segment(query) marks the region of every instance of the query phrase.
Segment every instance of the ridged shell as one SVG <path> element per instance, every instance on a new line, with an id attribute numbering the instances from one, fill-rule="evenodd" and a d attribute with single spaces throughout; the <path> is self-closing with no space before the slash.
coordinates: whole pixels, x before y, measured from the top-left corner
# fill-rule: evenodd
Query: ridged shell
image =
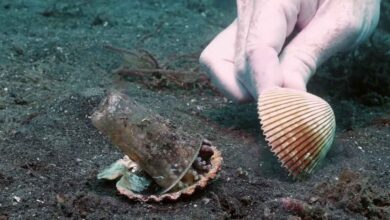
<path id="1" fill-rule="evenodd" d="M 197 190 L 205 188 L 208 183 L 215 178 L 217 174 L 220 170 L 222 165 L 222 161 L 223 161 L 221 153 L 215 146 L 211 146 L 213 153 L 212 157 L 210 159 L 211 169 L 207 173 L 200 175 L 200 179 L 192 185 L 189 186 L 179 191 L 165 193 L 160 195 L 156 194 L 150 195 L 138 194 L 120 186 L 120 184 L 117 184 L 117 189 L 119 193 L 126 196 L 131 200 L 143 202 L 160 202 L 164 200 L 174 201 L 178 199 L 183 196 L 189 196 L 193 194 Z"/>
<path id="2" fill-rule="evenodd" d="M 336 126 L 335 117 L 332 109 L 328 103 L 322 99 L 306 92 L 282 88 L 278 88 L 265 91 L 259 96 L 258 110 L 261 127 L 272 152 L 276 155 L 284 167 L 295 177 L 305 176 L 311 173 L 316 166 L 325 156 L 331 147 L 333 140 Z"/>

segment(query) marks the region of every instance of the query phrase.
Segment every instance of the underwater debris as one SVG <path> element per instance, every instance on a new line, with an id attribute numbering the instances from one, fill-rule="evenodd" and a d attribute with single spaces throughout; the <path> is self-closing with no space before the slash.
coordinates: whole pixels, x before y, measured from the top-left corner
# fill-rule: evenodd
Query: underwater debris
<path id="1" fill-rule="evenodd" d="M 81 2 L 76 2 L 78 3 L 65 3 L 67 4 L 56 3 L 47 8 L 43 11 L 40 14 L 45 17 L 64 17 L 62 18 L 70 17 L 72 18 L 84 16 L 85 14 L 83 10 L 83 7 L 85 3 Z"/>
<path id="2" fill-rule="evenodd" d="M 324 210 L 317 206 L 313 206 L 301 200 L 288 197 L 286 197 L 280 199 L 281 206 L 282 206 L 284 210 L 299 216 L 300 218 L 307 219 L 323 219 L 324 216 L 325 218 L 325 214 L 326 212 Z"/>
<path id="3" fill-rule="evenodd" d="M 302 219 L 332 219 L 336 216 L 331 216 L 333 211 L 331 210 L 343 210 L 356 218 L 357 218 L 357 214 L 365 217 L 369 219 L 389 219 L 390 213 L 390 191 L 387 189 L 375 188 L 370 182 L 368 177 L 362 176 L 362 174 L 349 170 L 343 170 L 335 181 L 329 181 L 318 184 L 315 188 L 312 194 L 302 200 L 298 198 L 286 197 L 278 199 L 274 202 L 270 202 L 271 208 L 273 205 L 273 211 L 281 209 L 290 213 Z"/>
<path id="4" fill-rule="evenodd" d="M 390 125 L 390 115 L 385 115 L 385 116 L 378 118 L 374 119 L 372 122 L 372 124 L 380 127 L 389 127 Z"/>
<path id="5" fill-rule="evenodd" d="M 121 48 L 114 47 L 110 45 L 105 45 L 104 48 L 108 50 L 119 54 L 122 59 L 122 65 L 111 72 L 117 74 L 124 79 L 130 79 L 139 78 L 144 85 L 151 89 L 172 88 L 170 87 L 177 88 L 186 89 L 211 87 L 209 79 L 196 68 L 191 70 L 178 70 L 168 69 L 171 64 L 183 59 L 193 59 L 196 55 L 186 55 L 174 57 L 171 57 L 169 61 L 161 65 L 152 54 L 146 50 L 133 51 Z"/>
<path id="6" fill-rule="evenodd" d="M 278 88 L 266 91 L 261 94 L 259 98 L 258 111 L 260 120 L 265 137 L 271 148 L 271 150 L 278 158 L 284 167 L 295 177 L 301 177 L 310 174 L 313 170 L 325 156 L 329 150 L 333 141 L 336 126 L 334 113 L 332 109 L 327 102 L 316 96 L 305 92 L 289 89 Z"/>
<path id="7" fill-rule="evenodd" d="M 101 102 L 98 109 L 92 116 L 92 123 L 129 157 L 118 161 L 100 173 L 98 179 L 114 179 L 121 177 L 117 184 L 118 191 L 131 199 L 141 201 L 160 201 L 166 199 L 175 200 L 182 195 L 190 195 L 198 188 L 204 188 L 210 180 L 214 178 L 221 167 L 222 159 L 220 152 L 209 142 L 194 134 L 189 134 L 183 131 L 150 110 L 140 105 L 121 93 L 113 91 Z"/>
<path id="8" fill-rule="evenodd" d="M 376 188 L 370 184 L 369 178 L 350 170 L 344 170 L 340 175 L 337 181 L 333 183 L 325 182 L 317 186 L 315 193 L 318 197 L 316 203 L 324 207 L 329 207 L 334 206 L 350 212 L 357 213 L 371 219 L 387 219 L 390 215 L 390 191 L 387 189 Z"/>

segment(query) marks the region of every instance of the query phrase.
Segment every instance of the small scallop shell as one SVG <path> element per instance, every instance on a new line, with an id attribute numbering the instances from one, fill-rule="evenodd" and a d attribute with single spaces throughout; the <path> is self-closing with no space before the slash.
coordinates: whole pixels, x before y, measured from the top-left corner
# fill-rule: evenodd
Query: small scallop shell
<path id="1" fill-rule="evenodd" d="M 210 146 L 211 151 L 212 150 L 213 154 L 210 159 L 211 169 L 206 173 L 199 175 L 199 179 L 193 184 L 181 190 L 177 191 L 169 192 L 161 194 L 153 194 L 151 195 L 139 194 L 130 190 L 129 190 L 120 186 L 122 185 L 117 183 L 116 187 L 120 194 L 127 196 L 131 200 L 143 202 L 160 202 L 164 200 L 174 201 L 178 199 L 183 196 L 189 196 L 193 194 L 197 190 L 205 188 L 208 183 L 215 178 L 217 174 L 221 169 L 223 158 L 222 160 L 221 152 L 214 146 Z"/>
<path id="2" fill-rule="evenodd" d="M 259 97 L 258 110 L 261 127 L 272 152 L 275 153 L 281 163 L 294 177 L 305 176 L 311 173 L 318 164 L 325 156 L 332 144 L 336 128 L 335 117 L 332 109 L 328 103 L 322 99 L 309 93 L 290 89 L 280 88 L 264 91 Z"/>

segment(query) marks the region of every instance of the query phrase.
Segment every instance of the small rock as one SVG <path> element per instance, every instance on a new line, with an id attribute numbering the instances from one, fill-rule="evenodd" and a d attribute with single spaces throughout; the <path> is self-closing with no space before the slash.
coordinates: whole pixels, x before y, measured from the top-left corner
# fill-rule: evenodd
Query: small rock
<path id="1" fill-rule="evenodd" d="M 206 206 L 210 201 L 210 199 L 208 198 L 203 198 L 202 200 Z"/>
<path id="2" fill-rule="evenodd" d="M 245 205 L 246 205 L 246 206 L 251 204 L 252 202 L 252 198 L 248 195 L 241 197 L 240 201 Z"/>
<path id="3" fill-rule="evenodd" d="M 21 200 L 21 198 L 17 196 L 14 196 L 13 198 L 18 204 Z"/>
<path id="4" fill-rule="evenodd" d="M 242 169 L 244 168 L 239 167 L 236 172 L 237 172 L 237 174 L 241 177 L 247 177 L 248 176 L 248 172 L 244 170 Z"/>

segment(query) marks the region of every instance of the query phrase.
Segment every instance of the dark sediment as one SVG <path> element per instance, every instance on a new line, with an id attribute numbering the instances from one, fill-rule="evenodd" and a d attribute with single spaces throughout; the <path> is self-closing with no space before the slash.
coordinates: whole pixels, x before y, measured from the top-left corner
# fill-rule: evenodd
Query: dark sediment
<path id="1" fill-rule="evenodd" d="M 260 133 L 255 104 L 239 106 L 229 102 L 193 75 L 184 82 L 164 76 L 167 70 L 186 70 L 192 73 L 199 73 L 197 57 L 210 40 L 234 19 L 234 9 L 205 1 L 102 1 L 39 1 L 5 0 L 0 3 L 0 219 L 50 219 L 54 217 L 95 219 L 116 218 L 200 219 L 243 218 L 251 219 L 301 217 L 341 219 L 386 218 L 389 209 L 390 157 L 389 67 L 390 63 L 388 42 L 390 9 L 388 1 L 382 1 L 381 21 L 376 37 L 350 53 L 335 57 L 323 65 L 309 84 L 309 90 L 329 101 L 335 111 L 338 126 L 335 143 L 323 163 L 309 179 L 298 182 L 291 180 L 269 150 Z M 97 172 L 123 155 L 93 127 L 89 118 L 103 97 L 106 89 L 125 88 L 128 95 L 188 132 L 194 131 L 213 142 L 223 153 L 224 163 L 219 178 L 202 191 L 189 198 L 173 203 L 147 204 L 130 202 L 124 197 L 117 194 L 114 186 L 96 179 Z M 124 77 L 112 72 L 123 64 L 122 58 L 104 49 L 104 45 L 123 47 L 141 54 L 146 51 L 159 63 L 146 81 L 144 76 Z M 306 213 L 285 208 L 280 201 L 288 201 L 292 204 L 312 206 L 314 211 Z M 140 59 L 130 64 L 149 68 L 151 60 Z M 356 179 L 345 177 L 345 169 Z M 296 200 L 281 200 L 288 197 Z"/>

